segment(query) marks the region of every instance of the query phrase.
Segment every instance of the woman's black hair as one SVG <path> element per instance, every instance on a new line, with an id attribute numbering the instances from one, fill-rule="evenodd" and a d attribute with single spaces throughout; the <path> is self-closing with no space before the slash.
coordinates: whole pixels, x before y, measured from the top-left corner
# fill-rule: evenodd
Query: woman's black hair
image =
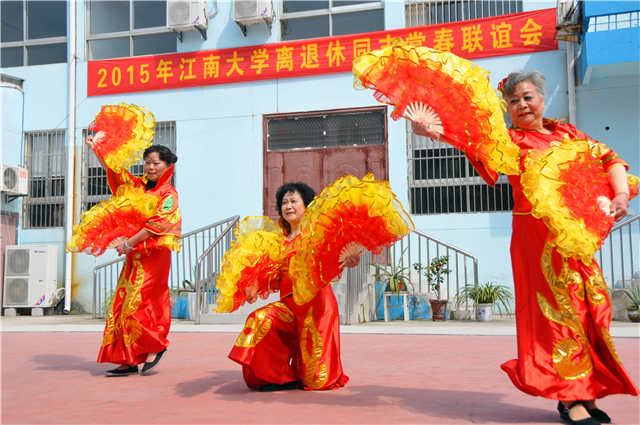
<path id="1" fill-rule="evenodd" d="M 282 216 L 282 211 L 281 211 L 284 195 L 289 192 L 298 192 L 301 196 L 305 206 L 306 207 L 312 202 L 316 195 L 315 191 L 311 187 L 304 183 L 300 182 L 291 182 L 283 185 L 277 190 L 276 195 L 276 207 L 280 216 Z"/>
<path id="2" fill-rule="evenodd" d="M 147 156 L 152 153 L 158 153 L 159 159 L 167 163 L 167 165 L 171 165 L 176 163 L 178 159 L 176 155 L 172 153 L 170 149 L 165 146 L 159 145 L 152 145 L 145 150 L 142 157 L 146 160 Z"/>

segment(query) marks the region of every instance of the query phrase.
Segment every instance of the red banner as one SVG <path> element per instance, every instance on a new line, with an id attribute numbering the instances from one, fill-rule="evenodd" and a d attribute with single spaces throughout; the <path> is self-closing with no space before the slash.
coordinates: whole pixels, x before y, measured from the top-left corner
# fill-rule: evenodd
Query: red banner
<path id="1" fill-rule="evenodd" d="M 558 49 L 556 38 L 556 9 L 547 9 L 537 11 L 450 23 L 385 31 L 244 47 L 152 56 L 94 61 L 88 62 L 88 96 L 146 91 L 314 75 L 351 71 L 353 58 L 371 50 L 381 49 L 389 45 L 395 38 L 400 37 L 410 45 L 431 47 L 443 51 L 448 51 L 467 59 L 471 59 L 520 54 Z"/>

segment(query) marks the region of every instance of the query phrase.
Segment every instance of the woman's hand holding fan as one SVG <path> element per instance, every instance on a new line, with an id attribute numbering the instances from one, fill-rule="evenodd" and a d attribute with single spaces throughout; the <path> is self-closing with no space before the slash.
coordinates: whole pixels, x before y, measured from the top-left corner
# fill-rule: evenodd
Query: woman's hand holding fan
<path id="1" fill-rule="evenodd" d="M 439 135 L 444 133 L 443 125 L 437 113 L 429 106 L 421 102 L 414 102 L 405 108 L 405 115 L 413 122 L 414 128 L 414 133 L 430 138 L 437 141 L 441 141 Z"/>

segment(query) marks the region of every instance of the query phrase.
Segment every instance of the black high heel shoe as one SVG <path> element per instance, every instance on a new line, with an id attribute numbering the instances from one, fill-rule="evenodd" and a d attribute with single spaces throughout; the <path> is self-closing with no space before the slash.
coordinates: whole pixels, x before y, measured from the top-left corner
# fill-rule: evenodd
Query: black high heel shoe
<path id="1" fill-rule="evenodd" d="M 590 416 L 602 423 L 607 424 L 611 423 L 611 419 L 605 412 L 598 408 L 590 409 L 585 407 Z"/>
<path id="2" fill-rule="evenodd" d="M 599 425 L 602 423 L 593 417 L 586 418 L 579 420 L 572 420 L 569 415 L 569 411 L 574 407 L 578 405 L 583 405 L 583 401 L 576 401 L 572 403 L 568 408 L 564 406 L 560 400 L 557 407 L 560 414 L 561 419 L 571 425 Z"/>

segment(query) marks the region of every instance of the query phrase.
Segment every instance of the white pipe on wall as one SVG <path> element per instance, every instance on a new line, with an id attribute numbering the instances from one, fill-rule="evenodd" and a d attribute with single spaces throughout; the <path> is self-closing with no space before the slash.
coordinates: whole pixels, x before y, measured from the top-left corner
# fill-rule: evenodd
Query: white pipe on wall
<path id="1" fill-rule="evenodd" d="M 576 97 L 575 72 L 574 68 L 575 64 L 574 49 L 574 42 L 566 42 L 567 60 L 567 70 L 568 92 L 569 120 L 570 124 L 577 126 Z"/>
<path id="2" fill-rule="evenodd" d="M 67 166 L 66 187 L 65 208 L 66 216 L 65 223 L 66 233 L 65 243 L 72 237 L 74 202 L 75 172 L 75 137 L 76 117 L 75 113 L 76 105 L 76 57 L 77 51 L 76 38 L 77 14 L 76 1 L 68 1 L 69 9 L 69 36 L 68 40 L 69 52 L 69 83 L 68 102 L 69 106 L 67 136 L 68 136 L 67 155 Z M 72 254 L 68 251 L 65 255 L 65 277 L 64 281 L 65 297 L 64 312 L 69 314 L 71 307 Z"/>

